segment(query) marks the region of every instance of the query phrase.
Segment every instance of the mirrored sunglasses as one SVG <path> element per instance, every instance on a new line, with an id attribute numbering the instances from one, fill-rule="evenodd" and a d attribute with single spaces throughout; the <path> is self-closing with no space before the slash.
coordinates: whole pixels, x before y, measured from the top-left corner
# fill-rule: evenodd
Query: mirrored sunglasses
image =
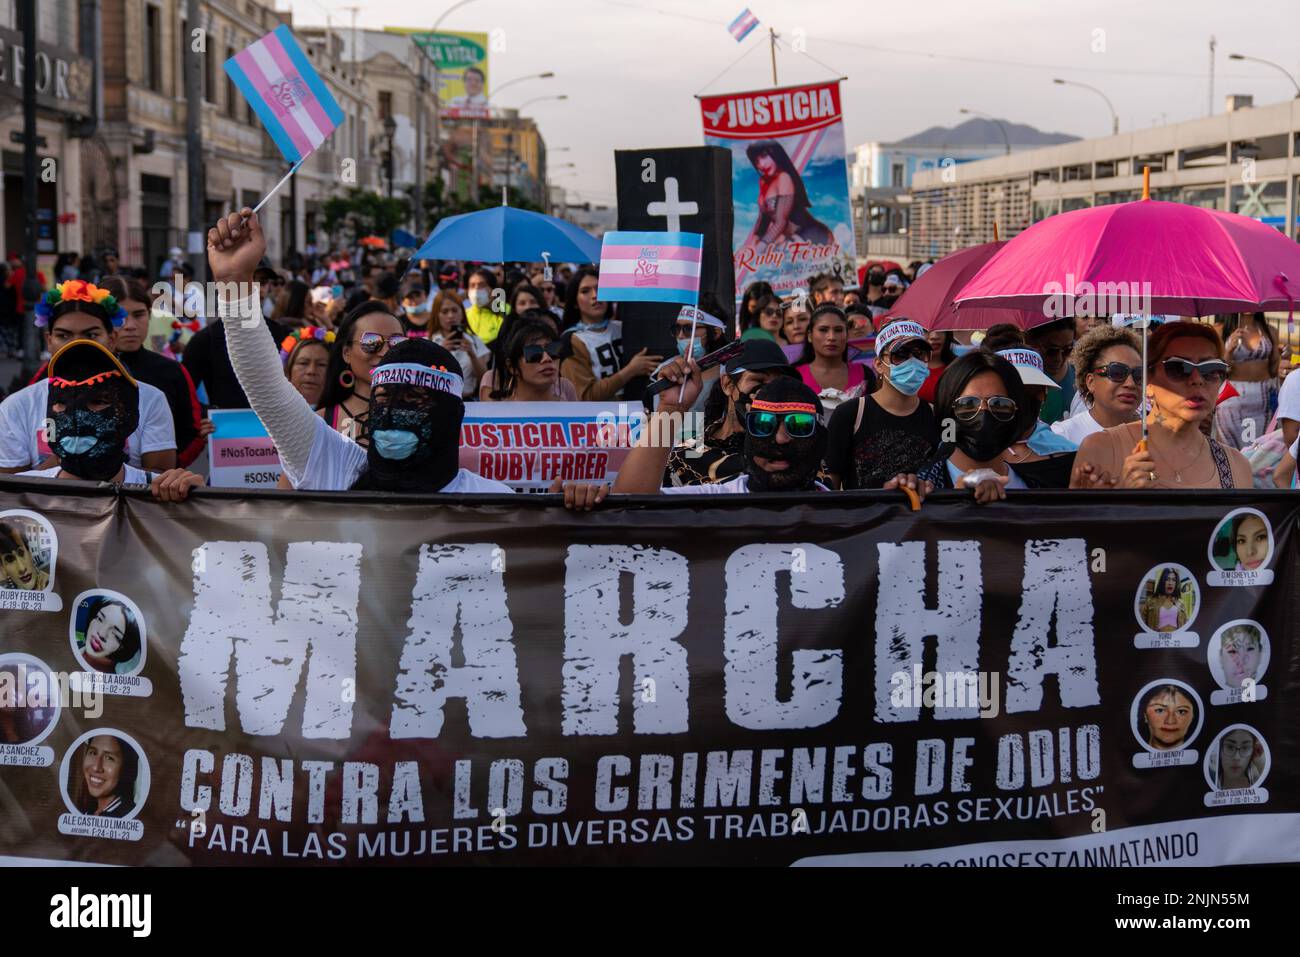
<path id="1" fill-rule="evenodd" d="M 807 438 L 814 434 L 817 424 L 817 417 L 814 413 L 800 412 L 779 413 L 764 411 L 750 411 L 745 418 L 748 433 L 758 438 L 770 437 L 777 432 L 783 419 L 788 434 L 793 438 Z"/>

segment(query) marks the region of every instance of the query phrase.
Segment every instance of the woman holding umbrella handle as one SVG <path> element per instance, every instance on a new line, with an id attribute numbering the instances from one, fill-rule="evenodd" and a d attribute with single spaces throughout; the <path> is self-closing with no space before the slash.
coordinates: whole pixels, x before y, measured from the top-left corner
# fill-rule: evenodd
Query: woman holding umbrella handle
<path id="1" fill-rule="evenodd" d="M 1196 322 L 1170 322 L 1152 332 L 1148 346 L 1146 395 L 1150 406 L 1145 440 L 1142 436 L 1141 422 L 1125 423 L 1087 436 L 1080 445 L 1070 486 L 1076 488 L 1176 489 L 1251 488 L 1253 482 L 1248 462 L 1239 451 L 1226 447 L 1202 433 L 1202 424 L 1214 414 L 1215 400 L 1228 372 L 1219 335 L 1212 326 Z"/>

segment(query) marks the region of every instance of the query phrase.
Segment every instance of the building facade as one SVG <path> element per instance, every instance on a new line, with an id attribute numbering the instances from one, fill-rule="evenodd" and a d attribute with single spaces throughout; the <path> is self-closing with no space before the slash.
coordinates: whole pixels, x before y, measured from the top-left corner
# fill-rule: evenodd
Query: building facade
<path id="1" fill-rule="evenodd" d="M 36 68 L 38 182 L 25 183 L 23 164 L 24 138 L 22 103 L 23 73 L 26 57 L 15 3 L 0 4 L 0 160 L 3 166 L 0 228 L 5 254 L 25 255 L 25 193 L 34 189 L 38 200 L 36 250 L 44 268 L 59 251 L 87 248 L 84 188 L 102 144 L 93 142 L 96 133 L 90 122 L 95 111 L 92 99 L 94 35 L 81 29 L 81 4 L 74 0 L 51 0 L 38 4 Z"/>
<path id="2" fill-rule="evenodd" d="M 1296 157 L 1300 128 L 1300 99 L 1256 107 L 1247 96 L 1229 96 L 1224 114 L 983 160 L 950 169 L 918 172 L 913 179 L 908 257 L 933 260 L 959 248 L 993 240 L 995 223 L 1003 239 L 1054 213 L 1141 198 L 1143 167 L 1150 167 L 1151 199 L 1174 201 L 1227 210 L 1255 218 L 1300 239 L 1300 157 Z"/>
<path id="3" fill-rule="evenodd" d="M 487 155 L 481 161 L 484 177 L 488 186 L 496 193 L 507 186 L 510 195 L 522 195 L 541 208 L 545 202 L 546 162 L 546 146 L 535 121 L 528 117 L 520 116 L 516 109 L 498 110 L 491 119 L 479 122 L 486 130 Z"/>

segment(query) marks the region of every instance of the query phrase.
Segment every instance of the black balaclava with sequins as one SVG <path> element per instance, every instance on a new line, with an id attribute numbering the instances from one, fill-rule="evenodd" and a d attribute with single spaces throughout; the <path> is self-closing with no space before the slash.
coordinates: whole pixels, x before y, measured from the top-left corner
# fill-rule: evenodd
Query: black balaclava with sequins
<path id="1" fill-rule="evenodd" d="M 374 369 L 368 419 L 369 445 L 367 469 L 353 488 L 405 492 L 438 492 L 453 480 L 459 469 L 459 436 L 465 409 L 459 383 L 462 369 L 448 350 L 426 339 L 410 339 L 392 348 Z M 384 383 L 385 376 L 396 373 L 405 381 Z"/>
<path id="2" fill-rule="evenodd" d="M 139 390 L 135 381 L 107 348 L 92 340 L 75 340 L 58 351 L 50 360 L 47 408 L 47 439 L 52 451 L 59 457 L 62 469 L 77 478 L 92 481 L 111 481 L 126 462 L 126 441 L 139 425 Z"/>

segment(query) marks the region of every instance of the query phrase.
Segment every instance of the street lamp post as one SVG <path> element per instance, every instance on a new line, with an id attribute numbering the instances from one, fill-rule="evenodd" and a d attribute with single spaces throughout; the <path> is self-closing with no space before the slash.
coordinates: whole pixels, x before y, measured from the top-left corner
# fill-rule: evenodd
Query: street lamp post
<path id="1" fill-rule="evenodd" d="M 516 114 L 520 114 L 524 108 L 534 103 L 550 100 L 561 101 L 566 101 L 568 98 L 567 94 L 560 94 L 556 95 L 545 95 L 532 98 L 526 101 L 516 108 Z M 545 163 L 539 158 L 542 168 L 538 170 L 538 179 L 544 195 L 547 189 L 546 177 L 544 175 Z M 542 205 L 546 205 L 544 197 Z"/>
<path id="2" fill-rule="evenodd" d="M 441 144 L 441 90 L 439 61 L 431 56 L 434 65 L 433 76 L 433 88 L 435 104 L 434 127 L 434 150 L 436 162 L 436 174 L 441 181 L 442 167 Z M 439 27 L 449 14 L 473 0 L 460 0 L 442 13 L 434 23 L 431 34 L 436 34 Z"/>
<path id="3" fill-rule="evenodd" d="M 475 203 L 479 202 L 481 196 L 479 170 L 479 151 L 478 147 L 479 131 L 478 119 L 475 117 L 473 124 L 473 134 L 471 167 L 472 171 Z M 541 73 L 528 75 L 510 80 L 494 89 L 486 96 L 485 110 L 489 119 L 491 118 L 491 98 L 513 85 L 531 80 L 554 78 L 554 71 L 546 71 Z"/>
<path id="4" fill-rule="evenodd" d="M 1053 83 L 1057 85 L 1077 86 L 1095 93 L 1103 99 L 1107 106 L 1111 114 L 1112 122 L 1112 135 L 1117 135 L 1119 131 L 1119 123 L 1117 114 L 1110 100 L 1103 91 L 1095 87 L 1075 81 L 1070 81 L 1059 78 L 1054 78 Z"/>
<path id="5" fill-rule="evenodd" d="M 1292 83 L 1296 88 L 1296 98 L 1300 98 L 1300 84 L 1292 74 L 1279 64 L 1260 58 L 1233 53 L 1228 56 L 1229 60 L 1254 62 L 1269 66 L 1284 74 Z"/>
<path id="6" fill-rule="evenodd" d="M 966 108 L 962 108 L 958 111 L 962 114 L 972 115 L 987 119 L 993 122 L 997 125 L 1004 140 L 1006 156 L 1011 154 L 1011 147 L 1008 135 L 1003 122 L 987 113 Z"/>

